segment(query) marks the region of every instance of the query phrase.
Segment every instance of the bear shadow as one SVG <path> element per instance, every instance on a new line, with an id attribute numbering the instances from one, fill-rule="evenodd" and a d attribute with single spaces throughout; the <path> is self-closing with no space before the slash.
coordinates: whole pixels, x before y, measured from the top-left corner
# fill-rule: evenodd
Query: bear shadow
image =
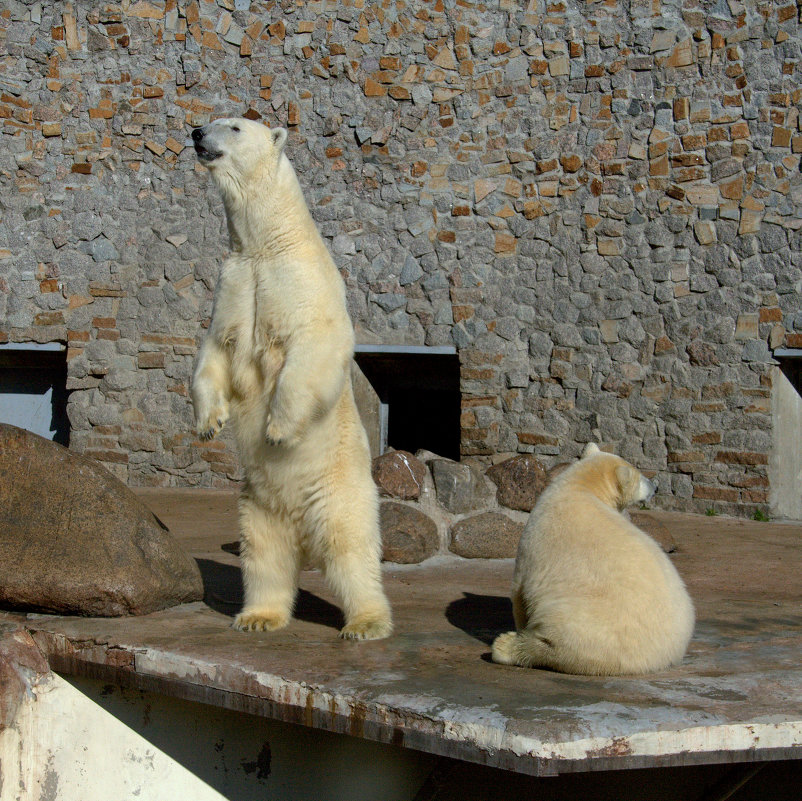
<path id="1" fill-rule="evenodd" d="M 463 598 L 451 602 L 446 609 L 445 616 L 450 623 L 489 647 L 499 634 L 515 629 L 511 600 L 507 597 L 476 594 L 464 591 Z M 482 658 L 489 658 L 489 654 L 485 654 Z"/>
<path id="2" fill-rule="evenodd" d="M 204 589 L 204 601 L 211 609 L 233 618 L 240 610 L 244 599 L 241 569 L 236 566 L 224 564 L 210 559 L 196 558 L 202 578 Z M 344 626 L 344 616 L 337 606 L 303 589 L 299 589 L 292 617 L 308 622 L 315 623 L 339 630 Z"/>

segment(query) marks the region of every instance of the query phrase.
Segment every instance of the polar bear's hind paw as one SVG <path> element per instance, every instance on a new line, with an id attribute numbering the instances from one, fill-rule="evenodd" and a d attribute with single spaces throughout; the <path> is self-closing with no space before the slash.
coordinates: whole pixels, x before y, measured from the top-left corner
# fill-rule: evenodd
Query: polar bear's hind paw
<path id="1" fill-rule="evenodd" d="M 388 637 L 392 631 L 392 624 L 390 620 L 369 620 L 355 621 L 344 626 L 339 635 L 341 639 L 356 640 L 376 640 Z"/>
<path id="2" fill-rule="evenodd" d="M 272 631 L 280 629 L 286 626 L 289 621 L 289 616 L 273 612 L 247 612 L 243 611 L 234 619 L 233 628 L 242 631 Z"/>

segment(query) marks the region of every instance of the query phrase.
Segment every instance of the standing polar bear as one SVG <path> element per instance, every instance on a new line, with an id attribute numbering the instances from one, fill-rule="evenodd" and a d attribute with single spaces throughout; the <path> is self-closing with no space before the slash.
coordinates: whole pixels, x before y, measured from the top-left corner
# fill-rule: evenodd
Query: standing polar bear
<path id="1" fill-rule="evenodd" d="M 541 495 L 524 529 L 516 561 L 512 597 L 516 631 L 500 635 L 492 645 L 492 659 L 498 663 L 547 668 L 569 673 L 608 675 L 656 672 L 682 660 L 694 627 L 694 609 L 684 585 L 673 565 L 654 540 L 620 514 L 626 506 L 652 497 L 655 487 L 626 461 L 589 444 L 582 459 L 559 474 Z"/>
<path id="2" fill-rule="evenodd" d="M 246 478 L 239 505 L 245 605 L 233 624 L 240 630 L 276 630 L 289 623 L 297 590 L 300 567 L 306 558 L 322 567 L 329 583 L 342 600 L 345 615 L 344 638 L 377 639 L 388 636 L 392 628 L 390 609 L 382 589 L 377 491 L 371 476 L 369 447 L 354 401 L 350 373 L 355 335 L 346 308 L 344 285 L 309 212 L 293 168 L 283 151 L 288 132 L 243 119 L 221 119 L 193 131 L 194 148 L 223 195 L 232 252 L 221 268 L 210 327 L 198 355 L 191 387 L 197 430 L 202 439 L 213 438 L 231 417 Z"/>

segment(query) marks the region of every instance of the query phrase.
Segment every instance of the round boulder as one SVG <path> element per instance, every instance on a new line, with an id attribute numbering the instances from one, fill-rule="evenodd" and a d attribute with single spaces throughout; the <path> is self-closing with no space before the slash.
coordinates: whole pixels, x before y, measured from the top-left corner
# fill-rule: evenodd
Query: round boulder
<path id="1" fill-rule="evenodd" d="M 101 616 L 143 614 L 203 598 L 203 586 L 198 566 L 167 530 L 126 486 L 93 460 L 25 430 L 0 423 L 0 607 L 56 613 Z"/>
<path id="2" fill-rule="evenodd" d="M 488 469 L 486 475 L 497 485 L 497 499 L 498 503 L 511 509 L 530 512 L 534 506 L 539 496 L 547 484 L 547 475 L 543 464 L 536 458 L 530 454 L 524 454 L 519 456 L 515 456 Z"/>
<path id="3" fill-rule="evenodd" d="M 466 558 L 511 558 L 516 556 L 519 541 L 525 525 L 514 521 L 501 512 L 485 512 L 463 519 L 452 526 L 450 549 L 453 553 Z"/>
<path id="4" fill-rule="evenodd" d="M 375 458 L 372 464 L 372 473 L 374 481 L 383 495 L 406 500 L 414 500 L 420 497 L 427 466 L 408 451 L 399 450 L 388 452 Z"/>
<path id="5" fill-rule="evenodd" d="M 422 512 L 410 506 L 388 500 L 380 505 L 380 521 L 383 547 L 382 560 L 386 561 L 407 564 L 419 563 L 435 554 L 439 547 L 439 538 L 436 524 L 432 519 Z"/>

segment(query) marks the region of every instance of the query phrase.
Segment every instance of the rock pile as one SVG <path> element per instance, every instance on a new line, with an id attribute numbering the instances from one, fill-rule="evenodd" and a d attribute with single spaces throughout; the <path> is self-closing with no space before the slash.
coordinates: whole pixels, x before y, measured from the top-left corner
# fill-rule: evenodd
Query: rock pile
<path id="1" fill-rule="evenodd" d="M 478 462 L 456 462 L 422 450 L 415 455 L 402 451 L 391 451 L 375 459 L 373 473 L 381 495 L 381 520 L 384 560 L 401 563 L 418 563 L 438 553 L 450 553 L 467 558 L 514 558 L 528 514 L 549 482 L 565 465 L 558 465 L 547 472 L 541 462 L 531 455 L 516 456 L 489 467 Z M 645 510 L 631 512 L 632 521 L 656 539 L 667 553 L 676 547 L 668 529 Z"/>

